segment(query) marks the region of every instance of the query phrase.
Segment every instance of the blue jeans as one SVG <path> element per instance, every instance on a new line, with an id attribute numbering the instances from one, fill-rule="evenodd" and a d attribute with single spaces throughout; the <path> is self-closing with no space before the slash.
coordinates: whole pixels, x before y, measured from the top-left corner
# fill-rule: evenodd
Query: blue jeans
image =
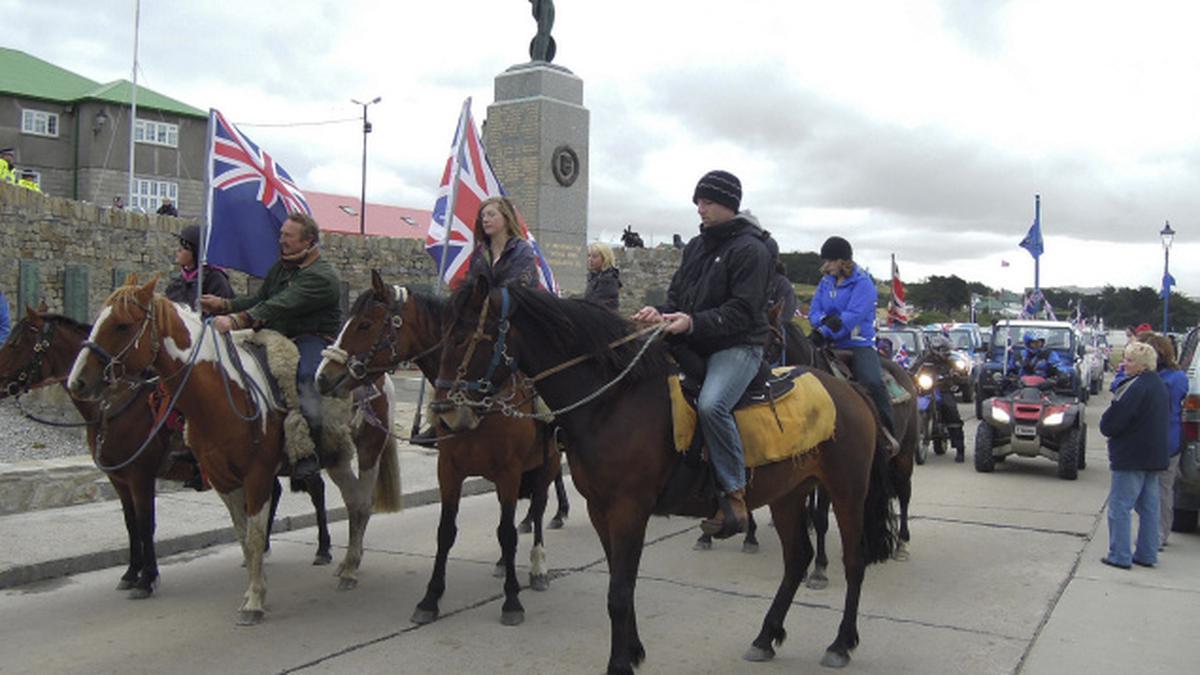
<path id="1" fill-rule="evenodd" d="M 315 382 L 315 376 L 322 360 L 321 353 L 327 345 L 326 341 L 318 335 L 306 334 L 292 338 L 299 351 L 299 361 L 297 369 L 297 382 L 301 412 L 308 423 L 315 442 L 319 442 L 319 432 L 322 422 L 320 395 Z"/>
<path id="2" fill-rule="evenodd" d="M 890 398 L 882 378 L 882 367 L 877 350 L 871 347 L 852 347 L 852 369 L 856 380 L 866 388 L 877 408 L 884 425 L 891 432 L 895 434 L 894 418 Z"/>
<path id="3" fill-rule="evenodd" d="M 706 374 L 697 402 L 699 421 L 710 456 L 718 487 L 726 493 L 742 489 L 745 484 L 745 467 L 744 450 L 732 411 L 757 373 L 763 357 L 763 347 L 736 346 L 714 353 L 708 357 Z"/>
<path id="4" fill-rule="evenodd" d="M 1135 558 L 1139 563 L 1156 564 L 1159 539 L 1159 489 L 1157 471 L 1132 471 L 1112 470 L 1108 508 L 1109 543 L 1108 559 L 1118 565 L 1129 566 Z M 1139 521 L 1136 549 L 1131 556 L 1131 510 L 1136 510 Z"/>

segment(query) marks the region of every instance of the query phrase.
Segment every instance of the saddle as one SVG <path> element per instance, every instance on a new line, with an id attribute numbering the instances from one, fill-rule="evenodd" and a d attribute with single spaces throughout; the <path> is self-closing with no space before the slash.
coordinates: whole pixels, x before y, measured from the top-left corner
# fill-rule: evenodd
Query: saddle
<path id="1" fill-rule="evenodd" d="M 744 397 L 733 411 L 745 451 L 745 462 L 748 469 L 803 455 L 834 436 L 836 413 L 832 398 L 818 379 L 806 368 L 776 368 L 765 381 L 762 390 Z M 668 380 L 671 400 L 674 442 L 677 452 L 695 451 L 696 427 L 698 420 L 695 404 L 698 387 L 683 384 L 687 379 L 672 374 Z"/>
<path id="2" fill-rule="evenodd" d="M 831 349 L 830 351 L 835 358 L 830 361 L 831 372 L 836 376 L 847 381 L 854 382 L 852 363 L 852 350 Z M 890 402 L 894 405 L 902 403 L 911 399 L 910 393 L 902 387 L 887 367 L 881 367 L 882 379 L 888 394 Z"/>

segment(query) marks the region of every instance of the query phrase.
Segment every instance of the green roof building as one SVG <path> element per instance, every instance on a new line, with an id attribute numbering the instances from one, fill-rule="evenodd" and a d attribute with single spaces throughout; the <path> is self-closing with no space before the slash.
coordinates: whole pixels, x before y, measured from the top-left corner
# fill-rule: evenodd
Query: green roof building
<path id="1" fill-rule="evenodd" d="M 134 126 L 134 188 L 129 190 L 129 144 L 132 83 L 124 79 L 102 84 L 18 50 L 0 47 L 0 147 L 15 147 L 17 169 L 32 171 L 45 193 L 109 206 L 119 196 L 127 206 L 155 211 L 166 198 L 175 202 L 181 215 L 197 217 L 201 211 L 204 184 L 208 113 L 140 85 L 137 89 L 137 118 Z"/>

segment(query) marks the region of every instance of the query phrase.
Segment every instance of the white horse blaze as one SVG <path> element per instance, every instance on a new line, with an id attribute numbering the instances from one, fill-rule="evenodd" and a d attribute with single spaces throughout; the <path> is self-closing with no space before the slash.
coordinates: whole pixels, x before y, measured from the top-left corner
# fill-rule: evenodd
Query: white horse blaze
<path id="1" fill-rule="evenodd" d="M 75 383 L 89 355 L 90 350 L 84 349 L 79 352 L 73 364 L 67 380 L 68 387 L 72 387 Z M 112 314 L 112 307 L 105 306 L 101 311 L 93 325 L 88 341 L 94 341 L 100 328 Z"/>

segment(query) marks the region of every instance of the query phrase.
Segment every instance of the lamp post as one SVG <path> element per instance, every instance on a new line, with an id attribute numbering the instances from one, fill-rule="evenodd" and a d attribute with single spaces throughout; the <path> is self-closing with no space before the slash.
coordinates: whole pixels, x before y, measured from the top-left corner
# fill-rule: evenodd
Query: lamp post
<path id="1" fill-rule="evenodd" d="M 1163 300 L 1163 335 L 1169 333 L 1169 303 L 1170 285 L 1168 284 L 1169 274 L 1169 252 L 1175 233 L 1167 220 L 1165 226 L 1159 233 L 1162 240 L 1164 251 Z"/>
<path id="2" fill-rule="evenodd" d="M 354 99 L 351 99 L 354 104 L 362 106 L 363 124 L 363 140 L 362 163 L 360 209 L 360 234 L 365 234 L 365 216 L 366 212 L 365 189 L 367 166 L 367 136 L 371 132 L 372 128 L 371 124 L 368 119 L 367 110 L 369 105 L 377 103 L 381 101 L 381 97 L 377 97 L 364 103 Z"/>

